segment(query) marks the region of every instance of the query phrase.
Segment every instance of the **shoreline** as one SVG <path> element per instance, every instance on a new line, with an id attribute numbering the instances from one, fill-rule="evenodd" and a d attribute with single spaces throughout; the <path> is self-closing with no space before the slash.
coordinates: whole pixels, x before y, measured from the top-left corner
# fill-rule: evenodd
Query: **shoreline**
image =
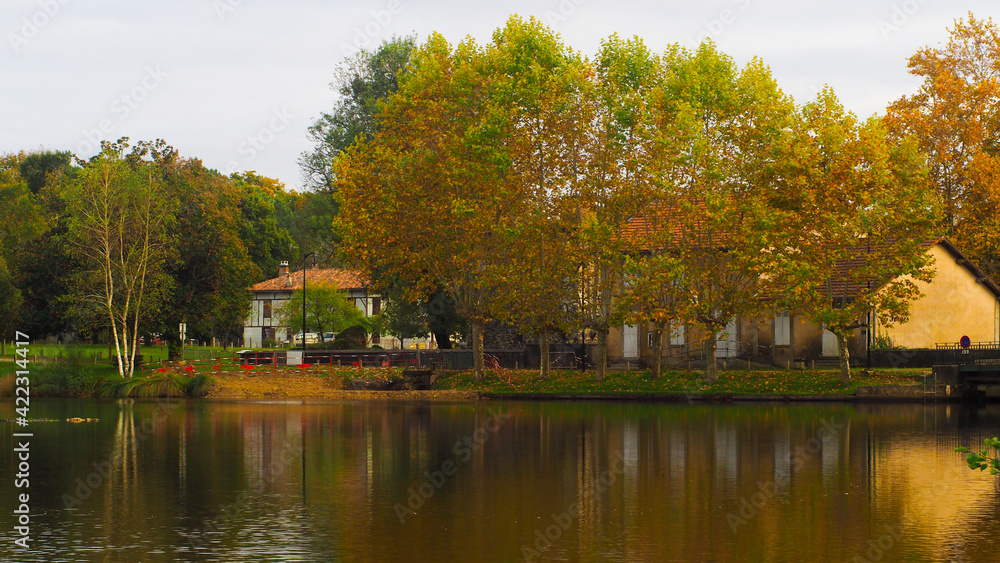
<path id="1" fill-rule="evenodd" d="M 559 372 L 544 380 L 536 378 L 533 370 L 507 371 L 477 383 L 468 371 L 437 372 L 432 390 L 404 390 L 401 370 L 378 368 L 340 368 L 316 370 L 287 369 L 252 371 L 223 370 L 198 374 L 209 378 L 196 383 L 204 387 L 189 387 L 194 381 L 179 366 L 167 369 L 166 378 L 154 377 L 146 386 L 133 389 L 132 397 L 188 397 L 224 401 L 476 401 L 480 400 L 539 401 L 612 401 L 717 404 L 744 403 L 953 403 L 972 400 L 997 400 L 966 389 L 929 384 L 926 372 L 903 371 L 869 374 L 859 377 L 855 385 L 841 386 L 836 372 L 780 372 L 776 371 L 724 372 L 717 385 L 707 386 L 696 372 L 677 372 L 661 379 L 650 379 L 647 374 L 609 373 L 607 380 L 596 383 L 583 372 Z M 90 393 L 49 388 L 35 397 L 80 398 L 118 397 L 118 394 L 96 393 L 93 384 Z"/>

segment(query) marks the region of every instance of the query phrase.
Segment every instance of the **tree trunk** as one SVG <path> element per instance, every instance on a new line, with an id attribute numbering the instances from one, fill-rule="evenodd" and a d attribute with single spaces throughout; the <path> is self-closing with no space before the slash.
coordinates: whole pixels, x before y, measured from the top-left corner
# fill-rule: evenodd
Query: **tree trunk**
<path id="1" fill-rule="evenodd" d="M 437 330 L 432 330 L 436 343 L 438 349 L 452 349 L 452 344 L 450 340 L 450 335 L 445 333 L 444 330 L 439 329 Z M 401 348 L 402 346 L 402 339 L 401 342 Z"/>
<path id="2" fill-rule="evenodd" d="M 717 342 L 717 334 L 713 331 L 709 329 L 707 339 L 704 345 L 706 366 L 706 379 L 711 385 L 718 381 L 718 375 L 716 358 Z"/>
<path id="3" fill-rule="evenodd" d="M 481 382 L 485 380 L 484 359 L 484 341 L 485 323 L 481 321 L 471 321 L 474 364 L 474 378 L 476 382 Z"/>
<path id="4" fill-rule="evenodd" d="M 606 372 L 607 360 L 607 341 L 608 333 L 607 329 L 600 329 L 596 331 L 597 333 L 597 346 L 595 362 L 595 370 L 594 381 L 599 382 L 604 381 Z"/>
<path id="5" fill-rule="evenodd" d="M 657 323 L 654 325 L 653 354 L 653 359 L 651 371 L 651 377 L 655 379 L 659 378 L 661 374 L 662 350 L 662 340 L 664 329 L 666 323 Z"/>
<path id="6" fill-rule="evenodd" d="M 841 373 L 841 383 L 845 385 L 851 383 L 850 366 L 850 361 L 846 335 L 838 332 L 836 334 L 838 344 Z"/>
<path id="7" fill-rule="evenodd" d="M 549 351 L 550 347 L 548 330 L 542 330 L 539 336 L 540 362 L 540 379 L 548 379 L 550 372 L 550 364 Z"/>

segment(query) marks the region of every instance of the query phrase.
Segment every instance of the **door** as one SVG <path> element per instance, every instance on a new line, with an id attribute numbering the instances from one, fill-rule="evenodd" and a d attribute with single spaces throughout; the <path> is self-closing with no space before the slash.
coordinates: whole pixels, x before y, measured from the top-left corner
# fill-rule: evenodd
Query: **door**
<path id="1" fill-rule="evenodd" d="M 626 358 L 639 358 L 638 343 L 638 325 L 625 325 L 623 328 L 623 356 Z"/>
<path id="2" fill-rule="evenodd" d="M 839 357 L 839 348 L 836 335 L 830 331 L 824 328 L 822 335 L 822 357 Z"/>
<path id="3" fill-rule="evenodd" d="M 736 318 L 730 320 L 725 329 L 719 336 L 716 345 L 716 358 L 731 358 L 736 357 L 739 346 L 737 339 L 736 322 Z"/>

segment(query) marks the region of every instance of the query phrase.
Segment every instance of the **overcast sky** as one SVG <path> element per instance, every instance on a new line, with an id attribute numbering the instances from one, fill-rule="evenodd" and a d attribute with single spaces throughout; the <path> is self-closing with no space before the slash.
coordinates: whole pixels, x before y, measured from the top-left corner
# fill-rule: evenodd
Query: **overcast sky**
<path id="1" fill-rule="evenodd" d="M 201 158 L 207 166 L 225 172 L 250 170 L 282 180 L 292 190 L 302 186 L 297 157 L 311 148 L 305 131 L 320 113 L 330 109 L 336 96 L 329 86 L 337 66 L 361 45 L 370 47 L 394 35 L 416 34 L 421 43 L 434 30 L 456 43 L 469 34 L 482 43 L 512 14 L 537 17 L 560 33 L 567 45 L 587 55 L 595 54 L 603 37 L 639 35 L 655 53 L 672 44 L 694 45 L 708 36 L 741 65 L 757 55 L 770 67 L 780 87 L 801 103 L 829 83 L 846 107 L 863 117 L 882 112 L 889 102 L 918 88 L 919 80 L 907 74 L 907 59 L 921 46 L 942 44 L 955 20 L 971 12 L 981 19 L 1000 14 L 997 0 L 842 0 L 836 3 L 799 0 L 711 0 L 707 1 L 563 0 L 492 2 L 393 0 L 356 1 L 275 0 L 3 0 L 0 99 L 3 104 L 0 153 L 37 149 L 69 150 L 84 158 L 96 154 L 100 139 L 166 140 L 184 156 Z"/>

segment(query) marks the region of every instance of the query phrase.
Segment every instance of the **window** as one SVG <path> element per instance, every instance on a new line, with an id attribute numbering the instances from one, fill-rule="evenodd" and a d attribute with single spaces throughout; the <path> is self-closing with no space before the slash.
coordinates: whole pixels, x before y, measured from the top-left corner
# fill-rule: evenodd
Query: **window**
<path id="1" fill-rule="evenodd" d="M 774 346 L 790 346 L 791 344 L 790 332 L 791 326 L 791 319 L 787 312 L 780 312 L 774 319 Z"/>
<path id="2" fill-rule="evenodd" d="M 682 346 L 686 344 L 685 335 L 685 324 L 675 321 L 671 321 L 670 326 L 670 344 L 676 346 Z"/>
<path id="3" fill-rule="evenodd" d="M 272 300 L 263 300 L 263 319 L 271 319 L 272 315 Z"/>
<path id="4" fill-rule="evenodd" d="M 378 315 L 381 309 L 381 297 L 372 297 L 372 315 Z"/>

